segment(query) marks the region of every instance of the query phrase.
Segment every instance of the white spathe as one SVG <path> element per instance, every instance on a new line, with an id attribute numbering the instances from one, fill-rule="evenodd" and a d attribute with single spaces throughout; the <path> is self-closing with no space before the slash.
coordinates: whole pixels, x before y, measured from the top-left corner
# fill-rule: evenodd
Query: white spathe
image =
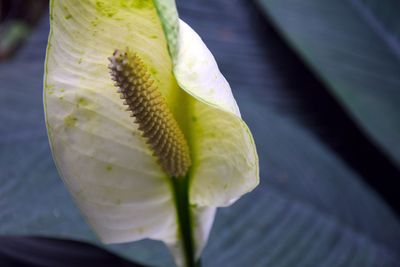
<path id="1" fill-rule="evenodd" d="M 212 55 L 200 38 L 186 23 L 180 22 L 176 57 L 173 64 L 166 48 L 167 42 L 154 5 L 148 3 L 144 6 L 127 5 L 124 1 L 59 0 L 51 2 L 51 29 L 46 57 L 44 99 L 47 129 L 54 159 L 61 176 L 87 221 L 104 243 L 128 242 L 148 238 L 164 241 L 174 253 L 177 263 L 183 266 L 174 199 L 169 178 L 161 169 L 141 134 L 125 109 L 108 74 L 107 59 L 116 48 L 128 48 L 140 54 L 170 106 L 180 106 L 176 99 L 182 89 L 190 95 L 190 112 L 193 120 L 189 121 L 193 167 L 191 173 L 190 201 L 194 218 L 193 229 L 197 258 L 206 244 L 217 207 L 228 205 L 258 184 L 258 161 L 254 143 L 250 132 L 240 117 L 240 113 L 227 82 L 220 72 Z M 94 2 L 102 2 L 100 8 Z"/>

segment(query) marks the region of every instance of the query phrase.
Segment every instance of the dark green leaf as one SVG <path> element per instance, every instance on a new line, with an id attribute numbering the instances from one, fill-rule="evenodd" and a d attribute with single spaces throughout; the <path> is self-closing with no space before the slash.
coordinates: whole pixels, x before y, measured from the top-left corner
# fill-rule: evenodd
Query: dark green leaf
<path id="1" fill-rule="evenodd" d="M 19 267 L 23 266 L 26 267 L 85 267 L 89 266 L 104 267 L 146 267 L 121 258 L 105 250 L 93 245 L 71 240 L 62 240 L 50 238 L 24 237 L 6 236 L 0 236 L 0 265 L 10 267 L 14 266 Z"/>
<path id="2" fill-rule="evenodd" d="M 400 9 L 400 2 L 393 0 L 384 1 L 372 0 L 347 0 L 331 1 L 309 0 L 257 0 L 293 47 L 328 86 L 332 93 L 340 100 L 351 115 L 384 149 L 400 167 L 400 118 L 400 44 L 399 40 L 400 24 L 398 13 Z"/>

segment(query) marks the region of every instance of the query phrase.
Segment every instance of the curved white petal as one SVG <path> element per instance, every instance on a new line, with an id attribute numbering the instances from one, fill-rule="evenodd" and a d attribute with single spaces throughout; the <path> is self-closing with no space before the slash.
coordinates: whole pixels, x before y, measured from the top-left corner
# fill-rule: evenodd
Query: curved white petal
<path id="1" fill-rule="evenodd" d="M 197 207 L 193 209 L 193 214 L 195 214 L 193 223 L 195 227 L 193 232 L 196 248 L 196 258 L 200 258 L 202 250 L 203 250 L 206 244 L 212 227 L 217 209 L 213 207 Z"/>
<path id="2" fill-rule="evenodd" d="M 216 62 L 212 54 L 198 35 L 191 27 L 180 19 L 179 44 L 179 51 L 174 69 L 175 76 L 180 86 L 190 94 L 203 101 L 219 108 L 230 112 L 240 117 L 239 109 L 233 96 L 229 84 L 220 72 Z"/>
<path id="3" fill-rule="evenodd" d="M 193 121 L 191 127 L 193 157 L 192 180 L 190 195 L 191 203 L 200 206 L 225 206 L 230 204 L 243 194 L 252 190 L 259 182 L 258 160 L 255 146 L 252 136 L 245 123 L 241 120 L 239 110 L 228 83 L 220 72 L 213 56 L 198 35 L 185 23 L 181 20 L 179 36 L 179 49 L 174 68 L 174 72 L 178 83 L 184 90 L 197 99 L 193 106 Z"/>
<path id="4" fill-rule="evenodd" d="M 120 1 L 59 0 L 51 2 L 51 29 L 47 54 L 44 95 L 47 126 L 54 159 L 61 175 L 87 220 L 102 240 L 108 243 L 131 241 L 147 238 L 159 239 L 169 243 L 176 243 L 178 234 L 174 201 L 168 179 L 155 160 L 125 108 L 110 78 L 107 59 L 116 48 L 129 48 L 138 52 L 150 69 L 164 95 L 169 99 L 173 99 L 172 94 L 176 93 L 177 87 L 171 72 L 172 67 L 161 25 L 156 11 L 151 1 Z"/>

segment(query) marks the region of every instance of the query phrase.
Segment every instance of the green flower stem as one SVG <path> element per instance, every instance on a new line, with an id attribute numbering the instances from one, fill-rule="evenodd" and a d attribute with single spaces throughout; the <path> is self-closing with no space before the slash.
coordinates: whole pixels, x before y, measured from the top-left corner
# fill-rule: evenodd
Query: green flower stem
<path id="1" fill-rule="evenodd" d="M 186 262 L 186 267 L 200 267 L 195 262 L 195 254 L 193 238 L 192 228 L 192 218 L 190 209 L 189 198 L 189 177 L 180 178 L 172 177 L 172 185 L 174 193 L 175 203 L 178 219 L 179 234 L 183 244 L 184 253 Z"/>

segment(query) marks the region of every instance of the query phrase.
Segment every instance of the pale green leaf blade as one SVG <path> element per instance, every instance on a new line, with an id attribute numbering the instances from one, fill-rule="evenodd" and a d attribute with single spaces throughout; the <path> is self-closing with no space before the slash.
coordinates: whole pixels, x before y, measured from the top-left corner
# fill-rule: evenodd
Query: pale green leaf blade
<path id="1" fill-rule="evenodd" d="M 179 18 L 176 6 L 175 0 L 154 0 L 154 3 L 157 9 L 159 16 L 161 22 L 163 27 L 165 36 L 167 40 L 170 54 L 173 60 L 175 60 L 177 56 L 178 48 L 179 23 Z"/>

